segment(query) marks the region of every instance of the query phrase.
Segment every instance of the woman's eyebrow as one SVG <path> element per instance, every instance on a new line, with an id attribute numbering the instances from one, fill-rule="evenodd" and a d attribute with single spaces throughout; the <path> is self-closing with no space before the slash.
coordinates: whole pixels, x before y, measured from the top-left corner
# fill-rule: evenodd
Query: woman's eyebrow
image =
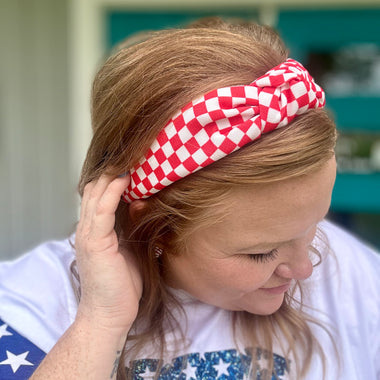
<path id="1" fill-rule="evenodd" d="M 240 248 L 235 251 L 238 252 L 250 251 L 255 250 L 260 251 L 273 249 L 282 245 L 284 245 L 290 243 L 295 240 L 297 239 L 295 238 L 296 239 L 291 239 L 283 241 L 262 242 L 261 242 Z M 328 215 L 329 211 L 326 211 L 323 216 L 316 224 L 316 226 L 325 219 Z"/>
<path id="2" fill-rule="evenodd" d="M 272 242 L 268 243 L 269 242 L 264 242 L 253 245 L 248 246 L 241 248 L 238 249 L 237 252 L 250 251 L 256 250 L 259 251 L 273 249 L 281 245 L 286 244 L 292 241 L 293 239 L 285 241 Z"/>

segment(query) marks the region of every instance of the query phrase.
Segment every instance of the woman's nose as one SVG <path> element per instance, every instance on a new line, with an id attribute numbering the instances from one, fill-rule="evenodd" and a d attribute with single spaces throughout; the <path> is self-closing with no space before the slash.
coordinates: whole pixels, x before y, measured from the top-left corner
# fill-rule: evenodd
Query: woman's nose
<path id="1" fill-rule="evenodd" d="M 299 280 L 304 280 L 311 276 L 313 270 L 313 266 L 311 261 L 309 257 L 309 253 L 308 249 L 304 249 L 296 251 L 290 252 L 287 258 L 276 268 L 275 273 L 279 276 L 283 278 Z"/>

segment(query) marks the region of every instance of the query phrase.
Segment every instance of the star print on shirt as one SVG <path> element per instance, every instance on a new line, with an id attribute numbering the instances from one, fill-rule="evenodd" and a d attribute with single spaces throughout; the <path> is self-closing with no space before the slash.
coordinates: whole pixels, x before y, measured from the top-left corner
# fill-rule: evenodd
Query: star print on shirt
<path id="1" fill-rule="evenodd" d="M 20 367 L 21 366 L 25 365 L 29 366 L 33 366 L 34 364 L 26 360 L 26 357 L 29 353 L 29 351 L 23 353 L 19 355 L 15 355 L 11 352 L 7 350 L 6 353 L 8 358 L 0 363 L 0 365 L 6 365 L 6 364 L 10 365 L 14 374 Z"/>
<path id="2" fill-rule="evenodd" d="M 0 380 L 26 380 L 31 376 L 46 354 L 31 342 L 9 326 L 9 325 L 0 319 Z"/>
<path id="3" fill-rule="evenodd" d="M 168 380 L 176 379 L 181 380 L 245 380 L 250 378 L 249 373 L 251 367 L 252 355 L 253 349 L 247 349 L 245 353 L 239 352 L 235 349 L 217 351 L 192 353 L 172 359 L 171 362 L 167 362 L 160 366 L 158 359 L 140 359 L 131 362 L 127 371 L 130 377 L 135 380 L 147 379 Z M 287 379 L 288 372 L 288 368 L 286 360 L 277 354 L 273 354 L 274 370 L 272 376 L 272 380 Z M 256 360 L 263 365 L 265 362 L 265 353 L 258 348 L 255 352 Z M 257 380 L 263 379 L 260 366 L 255 376 Z"/>
<path id="4" fill-rule="evenodd" d="M 4 336 L 12 336 L 13 334 L 9 331 L 7 331 L 8 325 L 6 324 L 2 324 L 0 327 L 0 339 Z"/>
<path id="5" fill-rule="evenodd" d="M 187 367 L 183 372 L 184 376 L 185 374 L 185 379 L 193 379 L 191 380 L 197 379 L 196 370 L 197 372 L 197 367 L 193 367 L 188 363 Z"/>
<path id="6" fill-rule="evenodd" d="M 146 379 L 154 379 L 155 375 L 155 371 L 153 372 L 148 369 L 142 374 L 140 374 L 140 377 Z"/>
<path id="7" fill-rule="evenodd" d="M 228 367 L 231 365 L 228 363 L 226 363 L 221 359 L 218 365 L 213 365 L 217 372 L 217 376 L 219 377 L 223 375 L 229 376 Z"/>

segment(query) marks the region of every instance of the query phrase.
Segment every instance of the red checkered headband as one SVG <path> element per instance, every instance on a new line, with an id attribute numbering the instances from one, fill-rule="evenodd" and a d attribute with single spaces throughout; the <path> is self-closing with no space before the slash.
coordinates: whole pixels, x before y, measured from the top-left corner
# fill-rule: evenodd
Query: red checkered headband
<path id="1" fill-rule="evenodd" d="M 323 107 L 325 103 L 324 91 L 317 85 L 304 67 L 297 61 L 288 59 L 248 85 L 233 86 L 213 90 L 182 108 L 163 128 L 145 155 L 135 167 L 130 170 L 131 183 L 122 196 L 127 202 L 147 198 L 178 180 L 226 156 L 258 138 L 263 134 L 287 125 L 298 115 L 305 113 L 309 109 Z"/>

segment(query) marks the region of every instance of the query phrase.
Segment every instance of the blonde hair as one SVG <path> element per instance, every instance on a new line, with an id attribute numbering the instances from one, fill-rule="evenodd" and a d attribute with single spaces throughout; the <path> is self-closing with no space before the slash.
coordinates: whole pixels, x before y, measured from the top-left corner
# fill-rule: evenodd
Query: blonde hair
<path id="1" fill-rule="evenodd" d="M 125 172 L 137 162 L 169 119 L 183 106 L 204 93 L 219 87 L 247 84 L 287 59 L 287 50 L 278 35 L 272 29 L 254 24 L 237 25 L 221 22 L 195 25 L 190 28 L 149 33 L 149 38 L 131 46 L 124 47 L 108 59 L 99 71 L 94 81 L 92 99 L 92 122 L 94 134 L 83 169 L 79 188 L 81 195 L 85 185 L 105 172 L 116 175 Z M 135 351 L 141 349 L 146 343 L 158 338 L 161 356 L 165 348 L 163 321 L 169 321 L 174 329 L 176 322 L 170 311 L 175 302 L 165 287 L 162 274 L 162 263 L 156 259 L 154 250 L 157 245 L 164 247 L 165 254 L 176 254 L 185 248 L 189 237 L 198 228 L 209 225 L 216 221 L 215 208 L 223 212 L 226 199 L 236 187 L 277 181 L 309 174 L 321 168 L 333 155 L 336 137 L 335 125 L 324 110 L 312 110 L 297 118 L 288 126 L 273 132 L 219 161 L 175 183 L 148 199 L 146 207 L 134 222 L 130 221 L 127 204 L 121 202 L 116 213 L 116 229 L 120 237 L 120 244 L 126 246 L 134 252 L 143 269 L 144 289 L 136 324 L 144 320 L 145 332 L 127 338 L 135 343 Z M 263 317 L 241 312 L 234 312 L 234 328 L 244 328 L 253 347 L 259 345 L 269 353 L 269 378 L 273 368 L 272 358 L 274 339 L 280 331 L 286 342 L 284 350 L 296 360 L 298 379 L 305 375 L 310 365 L 312 353 L 324 355 L 309 326 L 310 319 L 288 294 L 281 308 L 272 315 Z M 127 378 L 122 360 L 117 379 Z"/>

